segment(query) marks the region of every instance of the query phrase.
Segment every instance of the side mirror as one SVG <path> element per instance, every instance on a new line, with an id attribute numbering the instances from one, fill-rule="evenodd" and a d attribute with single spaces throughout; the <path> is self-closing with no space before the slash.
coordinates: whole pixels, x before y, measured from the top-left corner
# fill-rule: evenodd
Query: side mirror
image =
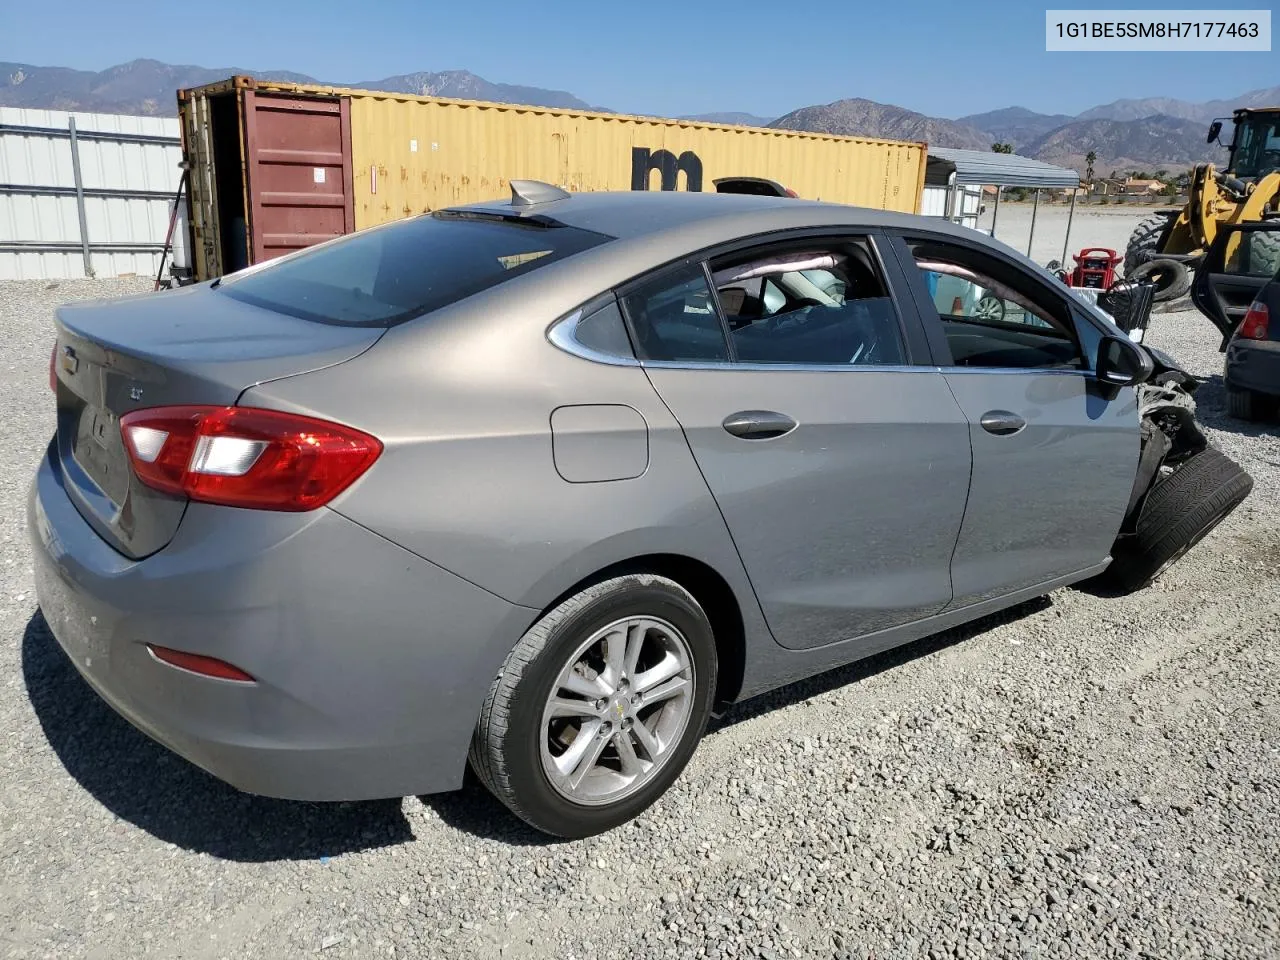
<path id="1" fill-rule="evenodd" d="M 1220 120 L 1214 120 L 1211 124 L 1206 138 L 1206 142 L 1211 144 L 1217 142 L 1224 123 Z"/>
<path id="2" fill-rule="evenodd" d="M 1106 336 L 1102 340 L 1098 349 L 1095 376 L 1100 383 L 1117 387 L 1132 386 L 1145 382 L 1153 373 L 1154 364 L 1148 353 L 1127 337 Z"/>

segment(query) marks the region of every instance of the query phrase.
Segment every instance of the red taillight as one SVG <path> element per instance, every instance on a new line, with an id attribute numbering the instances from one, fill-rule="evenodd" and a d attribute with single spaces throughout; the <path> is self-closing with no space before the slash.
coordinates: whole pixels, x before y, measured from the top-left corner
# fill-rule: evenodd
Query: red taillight
<path id="1" fill-rule="evenodd" d="M 790 188 L 784 188 L 786 196 L 792 198 L 798 198 L 798 194 L 794 190 Z"/>
<path id="2" fill-rule="evenodd" d="M 49 377 L 49 386 L 52 392 L 57 393 L 57 382 L 56 361 L 58 349 L 56 340 L 50 354 L 48 375 Z"/>
<path id="3" fill-rule="evenodd" d="M 243 682 L 255 682 L 251 675 L 229 663 L 215 658 L 189 653 L 155 645 L 147 644 L 147 649 L 157 660 L 190 672 L 219 679 Z"/>
<path id="4" fill-rule="evenodd" d="M 1265 304 L 1255 301 L 1249 308 L 1239 328 L 1238 336 L 1248 339 L 1261 340 L 1267 340 L 1269 335 L 1269 311 Z"/>
<path id="5" fill-rule="evenodd" d="M 148 487 L 200 501 L 238 507 L 285 511 L 307 511 L 324 505 L 348 487 L 379 457 L 383 445 L 375 438 L 347 426 L 278 411 L 244 407 L 173 406 L 134 411 L 121 418 L 121 432 L 135 474 Z"/>

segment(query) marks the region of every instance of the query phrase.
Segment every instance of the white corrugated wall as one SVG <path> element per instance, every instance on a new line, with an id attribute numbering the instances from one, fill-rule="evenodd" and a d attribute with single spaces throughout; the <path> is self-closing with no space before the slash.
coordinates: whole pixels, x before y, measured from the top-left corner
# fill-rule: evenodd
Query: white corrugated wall
<path id="1" fill-rule="evenodd" d="M 75 195 L 28 195 L 5 187 L 45 187 L 71 189 L 75 186 L 69 137 L 37 133 L 22 133 L 4 128 L 14 127 L 68 129 L 68 118 L 75 117 L 83 187 L 87 190 L 148 191 L 173 195 L 181 175 L 178 119 L 11 108 L 0 108 L 0 279 L 84 277 L 85 273 Z M 169 219 L 171 201 L 161 198 L 84 197 L 89 244 L 153 245 L 155 250 L 91 250 L 91 266 L 98 277 L 156 273 Z M 94 132 L 174 138 L 174 144 L 95 139 L 84 134 Z M 67 250 L 22 250 L 5 249 L 15 243 L 68 244 Z"/>
<path id="2" fill-rule="evenodd" d="M 948 191 L 947 186 L 927 185 L 922 190 L 920 213 L 925 216 L 936 217 L 945 217 Z"/>
<path id="3" fill-rule="evenodd" d="M 977 185 L 960 185 L 955 188 L 957 192 L 956 205 L 953 216 L 955 222 L 976 229 L 982 205 L 982 187 Z M 920 213 L 925 216 L 946 217 L 948 190 L 947 186 L 927 185 L 923 188 Z"/>

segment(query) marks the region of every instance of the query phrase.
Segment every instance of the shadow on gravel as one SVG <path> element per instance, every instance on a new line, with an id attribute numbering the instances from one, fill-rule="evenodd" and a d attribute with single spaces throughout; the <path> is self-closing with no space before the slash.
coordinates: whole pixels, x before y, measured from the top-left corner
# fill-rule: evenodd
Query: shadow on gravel
<path id="1" fill-rule="evenodd" d="M 1197 407 L 1197 419 L 1210 428 L 1249 437 L 1274 436 L 1280 433 L 1280 421 L 1274 416 L 1267 420 L 1253 422 L 1234 418 L 1227 414 L 1225 386 L 1222 375 L 1213 375 L 1204 379 L 1194 395 Z"/>
<path id="2" fill-rule="evenodd" d="M 240 793 L 152 741 L 109 708 L 84 682 L 52 636 L 40 611 L 27 624 L 21 650 L 24 681 L 36 714 L 49 743 L 70 775 L 112 813 L 166 842 L 224 859 L 248 862 L 311 859 L 388 846 L 414 840 L 399 800 L 364 803 L 318 804 L 274 800 Z"/>
<path id="3" fill-rule="evenodd" d="M 980 619 L 791 684 L 734 705 L 722 717 L 712 720 L 708 727 L 707 735 L 780 708 L 798 703 L 860 681 L 963 642 L 1003 624 L 1010 623 L 1051 607 L 1053 602 L 1047 597 L 1039 597 Z"/>
<path id="4" fill-rule="evenodd" d="M 1128 596 L 1130 592 L 1095 580 L 1087 580 L 1073 585 L 1069 589 L 1100 599 L 1118 600 Z"/>
<path id="5" fill-rule="evenodd" d="M 273 800 L 242 794 L 152 741 L 109 708 L 83 681 L 51 635 L 39 611 L 28 624 L 23 638 L 22 663 L 27 690 L 46 736 L 67 771 L 106 808 L 163 841 L 225 859 L 254 862 L 288 859 L 311 859 L 412 841 L 413 837 L 398 800 L 353 804 L 315 804 Z M 1052 606 L 1049 598 L 1039 598 L 974 622 L 789 685 L 737 705 L 709 725 L 708 735 L 743 721 L 871 677 Z M 515 846 L 543 846 L 565 842 L 529 828 L 486 791 L 468 770 L 465 785 L 458 792 L 420 797 L 446 823 L 463 832 Z"/>
<path id="6" fill-rule="evenodd" d="M 1048 597 L 1041 597 L 979 620 L 789 685 L 735 705 L 719 718 L 712 718 L 706 736 L 712 736 L 718 731 L 777 709 L 809 699 L 862 680 L 972 638 L 999 625 L 1015 621 L 1050 607 L 1052 603 Z M 514 816 L 484 788 L 468 768 L 465 788 L 455 793 L 421 797 L 422 802 L 435 810 L 442 820 L 461 831 L 516 846 L 547 845 L 566 842 L 537 832 Z"/>
<path id="7" fill-rule="evenodd" d="M 460 831 L 513 846 L 548 846 L 576 842 L 543 834 L 527 825 L 513 814 L 484 787 L 468 766 L 463 788 L 457 792 L 420 796 L 420 800 L 438 814 L 442 821 Z"/>

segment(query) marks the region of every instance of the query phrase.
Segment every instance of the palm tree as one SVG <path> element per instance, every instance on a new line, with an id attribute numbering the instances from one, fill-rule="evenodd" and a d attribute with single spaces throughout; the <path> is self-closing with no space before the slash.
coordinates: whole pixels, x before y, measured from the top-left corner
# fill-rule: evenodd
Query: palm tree
<path id="1" fill-rule="evenodd" d="M 991 149 L 993 152 L 1005 154 L 1012 154 L 1013 148 L 1011 144 L 1002 142 L 992 143 Z"/>
<path id="2" fill-rule="evenodd" d="M 1086 180 L 1091 187 L 1094 177 L 1094 166 L 1097 156 L 1095 151 L 1091 150 L 1086 154 Z"/>

